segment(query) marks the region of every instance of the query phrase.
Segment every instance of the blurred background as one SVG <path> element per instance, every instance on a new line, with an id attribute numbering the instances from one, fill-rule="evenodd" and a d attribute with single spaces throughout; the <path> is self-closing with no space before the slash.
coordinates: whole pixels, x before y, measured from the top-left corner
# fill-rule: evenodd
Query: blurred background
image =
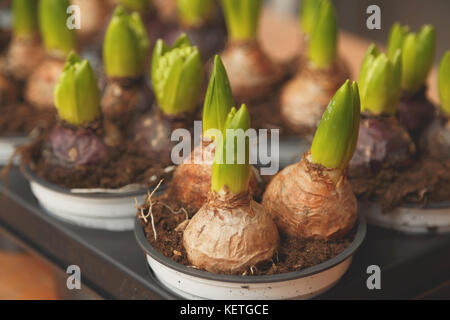
<path id="1" fill-rule="evenodd" d="M 392 24 L 397 21 L 403 24 L 408 24 L 412 30 L 418 30 L 422 24 L 433 24 L 437 31 L 437 50 L 435 58 L 437 63 L 445 51 L 450 49 L 450 0 L 333 0 L 336 8 L 339 26 L 344 30 L 368 39 L 382 43 L 387 41 L 389 30 Z M 266 0 L 268 6 L 282 13 L 294 16 L 298 16 L 300 0 Z M 366 12 L 367 7 L 371 5 L 378 5 L 381 10 L 381 30 L 369 30 L 366 26 L 366 20 L 369 15 Z"/>

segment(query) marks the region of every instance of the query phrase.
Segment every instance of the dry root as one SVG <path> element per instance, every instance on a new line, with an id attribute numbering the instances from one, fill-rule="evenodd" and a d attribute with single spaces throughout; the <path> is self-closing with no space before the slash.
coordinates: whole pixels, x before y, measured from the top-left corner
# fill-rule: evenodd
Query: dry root
<path id="1" fill-rule="evenodd" d="M 136 198 L 135 197 L 136 207 L 140 212 L 140 218 L 146 223 L 148 223 L 148 219 L 150 216 L 151 224 L 155 241 L 157 240 L 157 234 L 155 226 L 154 218 L 153 213 L 153 207 L 157 205 L 161 205 L 168 209 L 172 214 L 177 215 L 183 213 L 185 214 L 186 218 L 178 227 L 177 225 L 176 231 L 180 231 L 184 230 L 184 229 L 187 224 L 189 220 L 188 212 L 182 207 L 178 210 L 173 210 L 170 206 L 159 200 L 155 201 L 154 202 L 152 198 L 154 194 L 159 188 L 165 179 L 161 179 L 154 189 L 149 193 L 148 193 L 146 202 L 148 206 L 148 211 L 146 215 L 144 212 L 144 208 L 139 206 Z"/>

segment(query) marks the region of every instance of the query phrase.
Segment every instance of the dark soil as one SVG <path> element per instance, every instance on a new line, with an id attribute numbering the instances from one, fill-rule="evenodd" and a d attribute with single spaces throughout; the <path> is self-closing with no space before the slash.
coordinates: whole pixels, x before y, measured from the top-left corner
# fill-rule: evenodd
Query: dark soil
<path id="1" fill-rule="evenodd" d="M 41 110 L 31 107 L 24 103 L 20 103 L 16 104 L 12 104 L 1 106 L 0 127 L 0 135 L 4 136 L 21 135 L 27 135 L 36 128 L 46 128 L 53 125 L 55 117 L 55 110 Z"/>
<path id="2" fill-rule="evenodd" d="M 429 203 L 436 202 L 446 201 L 450 200 L 450 160 L 442 161 L 426 157 L 414 161 L 408 166 L 400 168 L 385 168 L 372 177 L 364 176 L 349 178 L 349 180 L 357 197 L 379 202 L 382 206 L 384 211 L 388 211 L 399 205 L 406 204 L 415 204 L 423 206 Z"/>
<path id="3" fill-rule="evenodd" d="M 132 184 L 141 184 L 147 187 L 151 187 L 158 183 L 162 178 L 167 179 L 171 178 L 172 172 L 165 172 L 165 169 L 171 165 L 162 163 L 156 164 L 141 152 L 138 146 L 131 141 L 127 141 L 116 148 L 110 148 L 109 153 L 109 157 L 102 163 L 82 165 L 70 168 L 50 162 L 46 142 L 49 131 L 44 132 L 30 144 L 19 149 L 22 159 L 22 166 L 28 165 L 38 176 L 47 181 L 62 187 L 71 188 L 109 188 L 107 189 L 120 188 Z"/>
<path id="4" fill-rule="evenodd" d="M 139 216 L 147 238 L 153 247 L 167 257 L 178 263 L 189 266 L 186 252 L 183 245 L 183 223 L 186 223 L 186 212 L 190 218 L 196 213 L 192 208 L 188 208 L 184 211 L 180 203 L 173 199 L 168 194 L 158 197 L 152 196 L 152 212 L 156 234 L 156 241 L 155 239 L 150 215 L 148 215 L 149 208 L 148 204 L 143 207 Z M 281 240 L 279 249 L 271 260 L 264 261 L 246 270 L 243 275 L 249 276 L 279 274 L 300 270 L 317 265 L 334 257 L 340 253 L 348 247 L 354 238 L 354 232 L 352 232 L 343 239 L 339 240 L 303 240 L 281 236 Z M 170 206 L 170 210 L 162 204 Z M 179 231 L 174 230 L 180 225 Z M 146 216 L 145 220 L 141 215 Z"/>

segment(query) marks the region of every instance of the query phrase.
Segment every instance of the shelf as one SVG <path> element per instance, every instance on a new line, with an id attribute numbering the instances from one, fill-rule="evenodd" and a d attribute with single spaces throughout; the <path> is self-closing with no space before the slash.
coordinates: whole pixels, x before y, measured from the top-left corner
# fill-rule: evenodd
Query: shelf
<path id="1" fill-rule="evenodd" d="M 133 232 L 112 232 L 93 230 L 74 226 L 57 220 L 42 211 L 31 193 L 28 183 L 17 169 L 13 169 L 9 178 L 9 186 L 0 185 L 0 189 L 4 196 L 0 197 L 0 227 L 19 242 L 46 260 L 64 273 L 69 265 L 76 264 L 81 268 L 82 283 L 103 298 L 124 299 L 176 299 L 177 297 L 160 286 L 149 275 L 143 253 L 136 243 Z M 408 236 L 369 226 L 365 241 L 354 257 L 352 265 L 338 285 L 320 298 L 335 299 L 388 298 L 414 298 L 450 279 L 450 235 L 440 236 Z M 374 264 L 381 268 L 382 290 L 367 290 L 366 281 L 369 276 L 366 272 L 367 267 Z"/>

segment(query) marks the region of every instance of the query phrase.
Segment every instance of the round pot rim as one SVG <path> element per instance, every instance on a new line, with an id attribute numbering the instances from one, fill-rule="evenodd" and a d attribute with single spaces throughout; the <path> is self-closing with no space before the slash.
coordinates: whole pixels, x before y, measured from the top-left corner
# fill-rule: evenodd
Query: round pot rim
<path id="1" fill-rule="evenodd" d="M 450 200 L 448 201 L 431 202 L 424 205 L 417 204 L 413 203 L 406 203 L 398 206 L 393 209 L 394 210 L 397 208 L 419 209 L 424 209 L 422 210 L 431 209 L 445 209 L 450 208 Z M 359 200 L 357 201 L 365 202 L 381 206 L 377 201 L 365 200 Z"/>
<path id="2" fill-rule="evenodd" d="M 168 258 L 153 247 L 147 239 L 145 235 L 144 229 L 138 217 L 135 218 L 135 236 L 139 244 L 145 253 L 160 263 L 174 270 L 191 276 L 208 280 L 232 283 L 243 283 L 247 284 L 268 283 L 287 281 L 311 276 L 331 268 L 341 263 L 353 255 L 362 243 L 365 237 L 367 229 L 366 219 L 359 214 L 356 223 L 356 231 L 354 239 L 346 249 L 331 259 L 314 266 L 302 270 L 279 274 L 271 275 L 249 276 L 232 275 L 216 274 L 205 271 L 187 267 Z"/>
<path id="3" fill-rule="evenodd" d="M 28 166 L 21 167 L 21 171 L 26 179 L 30 182 L 33 182 L 41 185 L 53 191 L 67 195 L 84 198 L 96 199 L 101 198 L 117 199 L 118 198 L 135 197 L 147 193 L 147 189 L 143 188 L 138 190 L 121 193 L 96 192 L 90 193 L 77 193 L 71 192 L 71 189 L 59 186 L 44 179 L 40 177 Z"/>

